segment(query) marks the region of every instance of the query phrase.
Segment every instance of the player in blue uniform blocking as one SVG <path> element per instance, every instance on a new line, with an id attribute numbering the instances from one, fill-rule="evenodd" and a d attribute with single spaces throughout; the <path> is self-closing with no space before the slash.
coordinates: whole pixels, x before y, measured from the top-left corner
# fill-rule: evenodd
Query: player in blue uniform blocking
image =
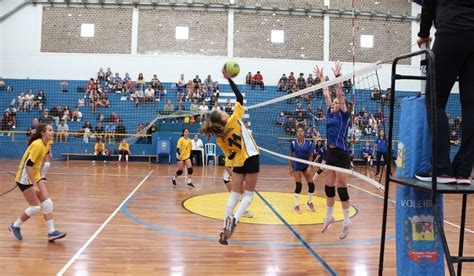
<path id="1" fill-rule="evenodd" d="M 315 186 L 312 177 L 312 167 L 307 164 L 295 161 L 289 160 L 289 172 L 294 178 L 296 183 L 295 194 L 295 205 L 294 210 L 297 214 L 301 214 L 302 212 L 300 208 L 300 194 L 302 190 L 302 175 L 304 176 L 307 182 L 308 186 L 308 200 L 306 205 L 311 212 L 315 212 L 314 203 L 313 205 L 312 198 L 315 190 Z M 313 146 L 311 141 L 305 139 L 304 129 L 300 127 L 297 130 L 297 139 L 292 141 L 290 145 L 290 156 L 301 159 L 312 161 L 312 156 Z"/>

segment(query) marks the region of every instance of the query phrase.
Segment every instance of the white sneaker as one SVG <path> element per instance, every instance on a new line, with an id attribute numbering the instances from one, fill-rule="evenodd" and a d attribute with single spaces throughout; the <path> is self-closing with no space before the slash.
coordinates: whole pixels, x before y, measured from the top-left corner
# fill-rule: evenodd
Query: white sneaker
<path id="1" fill-rule="evenodd" d="M 321 233 L 325 233 L 331 226 L 335 220 L 335 218 L 333 217 L 327 218 L 327 216 L 324 220 L 323 228 L 321 229 Z"/>
<path id="2" fill-rule="evenodd" d="M 241 216 L 248 218 L 253 218 L 254 214 L 247 210 L 243 213 L 243 215 Z"/>
<path id="3" fill-rule="evenodd" d="M 339 233 L 339 239 L 344 239 L 348 236 L 351 224 L 351 223 L 350 219 L 348 222 L 343 222 L 343 224 Z"/>

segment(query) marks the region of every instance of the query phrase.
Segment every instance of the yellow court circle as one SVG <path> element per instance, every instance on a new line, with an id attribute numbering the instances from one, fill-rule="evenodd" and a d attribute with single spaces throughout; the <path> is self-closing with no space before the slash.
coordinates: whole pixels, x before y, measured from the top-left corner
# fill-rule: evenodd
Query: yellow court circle
<path id="1" fill-rule="evenodd" d="M 326 210 L 326 199 L 321 197 L 313 196 L 313 203 L 317 212 L 312 212 L 306 207 L 307 195 L 300 195 L 300 207 L 303 213 L 299 215 L 293 211 L 294 205 L 294 193 L 270 192 L 258 192 L 287 223 L 291 225 L 301 225 L 322 224 Z M 225 192 L 214 193 L 195 196 L 187 199 L 182 204 L 184 208 L 193 213 L 202 216 L 215 219 L 224 219 L 225 207 L 229 193 Z M 283 223 L 256 193 L 248 210 L 252 212 L 255 217 L 249 218 L 242 217 L 240 222 L 252 224 L 283 225 Z M 340 201 L 336 201 L 334 208 L 334 216 L 336 221 L 344 220 Z M 352 205 L 350 208 L 350 217 L 352 217 L 358 212 Z"/>

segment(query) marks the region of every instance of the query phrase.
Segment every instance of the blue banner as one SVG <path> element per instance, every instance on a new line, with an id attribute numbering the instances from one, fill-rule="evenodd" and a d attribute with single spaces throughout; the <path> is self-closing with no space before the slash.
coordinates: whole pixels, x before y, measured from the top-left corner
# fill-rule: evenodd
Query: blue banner
<path id="1" fill-rule="evenodd" d="M 398 186 L 396 198 L 396 233 L 397 267 L 398 275 L 444 275 L 444 254 L 440 237 L 436 227 L 432 206 L 431 193 L 410 187 Z M 402 100 L 402 104 L 400 118 L 397 166 L 397 177 L 413 177 L 416 172 L 425 170 L 430 168 L 431 148 L 431 141 L 426 116 L 425 97 L 409 97 Z M 443 215 L 443 199 L 441 194 L 438 199 L 438 208 L 439 214 Z"/>

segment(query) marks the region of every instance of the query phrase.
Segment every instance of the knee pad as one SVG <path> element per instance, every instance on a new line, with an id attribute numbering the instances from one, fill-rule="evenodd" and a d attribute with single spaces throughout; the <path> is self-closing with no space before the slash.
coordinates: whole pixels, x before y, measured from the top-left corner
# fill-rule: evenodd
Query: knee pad
<path id="1" fill-rule="evenodd" d="M 193 173 L 193 168 L 191 167 L 192 168 L 187 168 L 187 171 L 188 175 L 192 175 Z"/>
<path id="2" fill-rule="evenodd" d="M 296 182 L 295 193 L 297 194 L 301 193 L 302 189 L 302 183 L 300 182 Z"/>
<path id="3" fill-rule="evenodd" d="M 336 188 L 333 186 L 329 186 L 325 185 L 325 192 L 326 196 L 330 198 L 335 197 L 336 193 Z"/>
<path id="4" fill-rule="evenodd" d="M 53 201 L 49 198 L 47 199 L 41 203 L 41 204 L 43 211 L 44 214 L 49 214 L 53 212 Z"/>
<path id="5" fill-rule="evenodd" d="M 315 186 L 313 182 L 309 182 L 308 185 L 308 192 L 310 193 L 314 193 L 315 189 Z"/>
<path id="6" fill-rule="evenodd" d="M 29 216 L 30 217 L 31 217 L 37 213 L 40 212 L 41 208 L 41 206 L 29 206 L 29 207 L 25 209 L 25 214 Z"/>
<path id="7" fill-rule="evenodd" d="M 179 176 L 183 174 L 183 171 L 181 170 L 177 170 L 176 174 Z"/>
<path id="8" fill-rule="evenodd" d="M 346 187 L 341 187 L 343 188 L 337 188 L 337 190 L 339 197 L 341 201 L 341 202 L 345 202 L 349 200 L 349 197 L 348 192 Z"/>

